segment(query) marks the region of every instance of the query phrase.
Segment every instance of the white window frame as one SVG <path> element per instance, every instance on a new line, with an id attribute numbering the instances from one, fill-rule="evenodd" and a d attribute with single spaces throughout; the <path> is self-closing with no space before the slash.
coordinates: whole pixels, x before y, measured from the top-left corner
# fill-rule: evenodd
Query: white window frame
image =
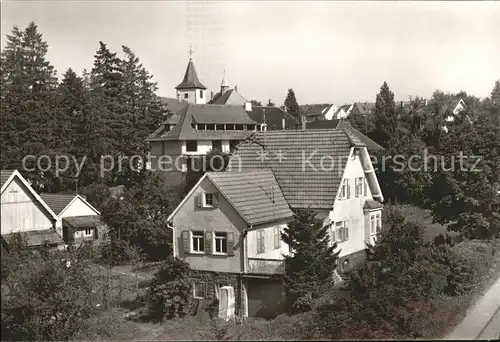
<path id="1" fill-rule="evenodd" d="M 257 237 L 257 254 L 260 254 L 265 253 L 265 233 L 264 229 L 260 229 L 256 231 Z"/>
<path id="2" fill-rule="evenodd" d="M 205 283 L 203 282 L 193 282 L 193 298 L 198 299 L 204 299 L 205 297 Z M 202 286 L 201 290 L 202 292 L 202 296 L 200 297 L 196 295 L 196 285 L 200 285 Z"/>
<path id="3" fill-rule="evenodd" d="M 349 179 L 347 178 L 345 178 L 342 183 L 341 190 L 340 199 L 349 199 L 350 197 L 350 190 Z"/>
<path id="4" fill-rule="evenodd" d="M 280 227 L 274 227 L 274 249 L 279 249 L 281 246 L 281 242 L 280 244 L 281 238 L 281 232 Z"/>
<path id="5" fill-rule="evenodd" d="M 363 196 L 363 189 L 364 177 L 356 177 L 355 180 L 355 197 L 359 197 Z"/>
<path id="6" fill-rule="evenodd" d="M 376 216 L 375 220 L 376 224 L 376 234 L 381 233 L 382 227 L 381 213 L 380 212 L 375 215 Z"/>
<path id="7" fill-rule="evenodd" d="M 92 228 L 86 228 L 83 233 L 84 236 L 91 236 L 92 234 Z M 88 234 L 87 232 L 88 230 Z"/>
<path id="8" fill-rule="evenodd" d="M 343 221 L 336 221 L 334 231 L 335 229 L 335 233 L 336 242 L 341 243 L 349 240 L 349 225 L 347 220 Z"/>
<path id="9" fill-rule="evenodd" d="M 204 193 L 203 196 L 203 207 L 208 208 L 213 208 L 214 206 L 214 194 L 212 193 Z M 210 202 L 212 203 L 208 203 L 208 198 L 210 198 Z M 208 197 L 209 196 L 211 197 Z"/>
<path id="10" fill-rule="evenodd" d="M 213 237 L 213 254 L 222 255 L 227 255 L 228 245 L 228 236 L 227 232 L 214 232 Z M 226 250 L 225 252 L 221 252 L 217 251 L 217 243 L 219 240 L 224 241 L 225 239 Z M 217 234 L 225 234 L 225 236 L 217 236 Z M 223 245 L 222 243 L 221 248 Z M 223 249 L 222 247 L 221 250 Z"/>
<path id="11" fill-rule="evenodd" d="M 197 253 L 204 254 L 205 252 L 205 232 L 203 231 L 192 231 L 190 232 L 191 238 L 191 253 Z M 201 250 L 195 250 L 194 247 L 194 242 L 195 238 L 201 241 L 202 246 L 203 244 L 203 249 Z M 199 243 L 198 243 L 199 245 L 201 244 Z"/>

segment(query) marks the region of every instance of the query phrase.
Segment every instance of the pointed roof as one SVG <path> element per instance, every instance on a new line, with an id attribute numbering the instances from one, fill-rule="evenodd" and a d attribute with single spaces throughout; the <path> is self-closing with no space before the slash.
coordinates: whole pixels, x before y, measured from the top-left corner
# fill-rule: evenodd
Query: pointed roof
<path id="1" fill-rule="evenodd" d="M 200 81 L 198 77 L 193 63 L 191 59 L 190 59 L 185 73 L 183 81 L 175 88 L 178 89 L 207 89 Z"/>
<path id="2" fill-rule="evenodd" d="M 224 74 L 221 84 L 222 87 L 229 87 L 229 84 L 227 80 L 226 73 L 225 71 Z"/>

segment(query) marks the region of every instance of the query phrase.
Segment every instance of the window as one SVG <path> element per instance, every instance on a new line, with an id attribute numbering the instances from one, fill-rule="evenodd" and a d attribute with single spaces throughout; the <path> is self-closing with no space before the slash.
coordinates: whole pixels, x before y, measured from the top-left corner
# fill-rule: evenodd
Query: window
<path id="1" fill-rule="evenodd" d="M 251 131 L 255 130 L 255 125 L 247 125 L 247 130 L 251 130 Z"/>
<path id="2" fill-rule="evenodd" d="M 206 130 L 215 130 L 215 124 L 206 124 Z"/>
<path id="3" fill-rule="evenodd" d="M 204 232 L 200 231 L 196 231 L 198 232 L 192 232 L 192 252 L 204 252 Z"/>
<path id="4" fill-rule="evenodd" d="M 202 100 L 203 98 L 203 90 L 200 90 L 199 92 L 199 96 Z"/>
<path id="5" fill-rule="evenodd" d="M 371 232 L 372 234 L 376 232 L 375 229 L 375 217 L 376 216 L 372 215 L 370 217 L 370 226 Z"/>
<path id="6" fill-rule="evenodd" d="M 362 196 L 363 192 L 363 177 L 359 177 L 355 179 L 355 196 L 357 197 Z"/>
<path id="7" fill-rule="evenodd" d="M 222 141 L 220 140 L 213 140 L 212 143 L 212 150 L 217 150 L 222 151 Z"/>
<path id="8" fill-rule="evenodd" d="M 233 124 L 226 124 L 226 130 L 235 130 L 235 125 Z"/>
<path id="9" fill-rule="evenodd" d="M 351 160 L 355 160 L 359 155 L 359 151 L 360 153 L 359 149 L 355 148 L 354 147 L 353 152 L 351 156 Z"/>
<path id="10" fill-rule="evenodd" d="M 184 98 L 187 99 L 188 97 L 188 93 L 184 93 Z"/>
<path id="11" fill-rule="evenodd" d="M 186 143 L 186 151 L 191 152 L 197 152 L 197 141 L 195 140 L 187 140 Z"/>
<path id="12" fill-rule="evenodd" d="M 193 297 L 199 299 L 203 299 L 205 294 L 205 284 L 201 282 L 195 282 L 193 285 Z"/>
<path id="13" fill-rule="evenodd" d="M 265 252 L 264 230 L 262 228 L 261 230 L 257 230 L 257 254 L 260 254 Z"/>
<path id="14" fill-rule="evenodd" d="M 281 241 L 280 233 L 280 229 L 279 227 L 275 227 L 274 230 L 274 249 L 279 249 L 280 247 L 280 239 Z"/>
<path id="15" fill-rule="evenodd" d="M 227 252 L 227 233 L 218 233 L 216 232 L 214 237 L 215 241 L 215 253 L 226 254 Z"/>
<path id="16" fill-rule="evenodd" d="M 367 196 L 367 189 L 368 187 L 366 177 L 364 180 L 364 196 Z"/>
<path id="17" fill-rule="evenodd" d="M 349 179 L 344 179 L 342 186 L 341 191 L 340 199 L 346 199 L 350 198 L 350 192 Z"/>
<path id="18" fill-rule="evenodd" d="M 197 124 L 197 129 L 200 130 L 206 130 L 206 125 L 204 124 Z"/>
<path id="19" fill-rule="evenodd" d="M 230 140 L 229 144 L 230 148 L 230 151 L 234 151 L 236 147 L 239 143 L 239 141 L 237 140 Z"/>
<path id="20" fill-rule="evenodd" d="M 87 236 L 93 235 L 92 234 L 92 229 L 90 228 L 86 228 L 85 231 L 84 235 Z"/>
<path id="21" fill-rule="evenodd" d="M 348 221 L 340 221 L 335 223 L 336 233 L 336 241 L 339 242 L 343 242 L 348 240 L 349 238 L 349 234 Z"/>
<path id="22" fill-rule="evenodd" d="M 376 216 L 376 232 L 379 233 L 381 232 L 381 216 L 382 215 L 378 214 Z"/>
<path id="23" fill-rule="evenodd" d="M 235 125 L 235 130 L 243 130 L 244 129 L 243 126 L 244 125 L 238 124 Z"/>
<path id="24" fill-rule="evenodd" d="M 213 207 L 213 194 L 209 193 L 206 193 L 205 195 L 205 199 L 204 206 L 207 207 Z"/>

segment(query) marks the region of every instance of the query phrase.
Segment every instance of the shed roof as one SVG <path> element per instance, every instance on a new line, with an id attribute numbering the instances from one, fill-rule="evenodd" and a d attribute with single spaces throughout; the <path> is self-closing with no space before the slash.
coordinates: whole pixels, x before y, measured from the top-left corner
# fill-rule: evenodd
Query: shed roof
<path id="1" fill-rule="evenodd" d="M 40 246 L 47 241 L 50 245 L 57 244 L 59 245 L 64 244 L 64 241 L 60 235 L 56 231 L 52 229 L 48 229 L 44 230 L 36 230 L 24 232 L 20 232 L 22 238 L 28 247 Z M 18 233 L 11 233 L 7 234 L 3 234 L 1 235 L 4 240 L 7 244 L 11 244 L 12 238 Z"/>
<path id="2" fill-rule="evenodd" d="M 87 215 L 85 216 L 77 216 L 67 217 L 63 218 L 63 223 L 69 224 L 71 226 L 78 229 L 91 228 L 96 227 L 100 222 L 100 216 L 98 215 Z"/>

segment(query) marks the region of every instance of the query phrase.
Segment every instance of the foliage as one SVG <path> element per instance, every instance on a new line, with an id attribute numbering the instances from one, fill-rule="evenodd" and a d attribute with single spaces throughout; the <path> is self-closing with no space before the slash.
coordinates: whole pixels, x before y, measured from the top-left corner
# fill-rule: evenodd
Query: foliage
<path id="1" fill-rule="evenodd" d="M 267 104 L 266 105 L 266 106 L 273 107 L 275 106 L 275 103 L 270 100 L 272 99 L 269 99 Z"/>
<path id="2" fill-rule="evenodd" d="M 178 189 L 166 186 L 162 175 L 157 173 L 147 173 L 144 183 L 135 185 L 126 189 L 124 193 L 123 199 L 113 199 L 108 200 L 102 210 L 102 219 L 108 226 L 109 242 L 104 245 L 108 259 L 118 262 L 129 260 L 129 247 L 139 247 L 147 260 L 154 261 L 166 258 L 171 252 L 172 233 L 170 229 L 166 228 L 168 224 L 167 217 L 180 201 Z"/>
<path id="3" fill-rule="evenodd" d="M 288 91 L 287 96 L 284 102 L 284 106 L 285 106 L 288 113 L 296 118 L 297 120 L 300 119 L 300 108 L 296 98 L 294 90 L 290 88 Z"/>
<path id="4" fill-rule="evenodd" d="M 385 146 L 392 147 L 392 140 L 396 131 L 398 123 L 396 109 L 395 110 L 394 93 L 390 89 L 387 83 L 385 81 L 380 89 L 379 95 L 377 93 L 374 112 L 375 118 L 375 128 L 377 132 L 378 140 L 376 141 Z"/>
<path id="5" fill-rule="evenodd" d="M 100 210 L 102 209 L 105 203 L 110 197 L 110 193 L 109 189 L 105 184 L 101 182 L 96 182 L 98 183 L 93 183 L 79 189 L 79 194 L 85 197 L 88 202 L 97 209 Z"/>
<path id="6" fill-rule="evenodd" d="M 297 312 L 310 310 L 313 306 L 314 300 L 319 297 L 324 288 L 332 285 L 332 274 L 336 267 L 336 263 L 339 252 L 335 252 L 337 245 L 336 243 L 330 244 L 330 238 L 329 227 L 324 225 L 322 220 L 318 218 L 313 210 L 310 209 L 296 210 L 294 219 L 287 226 L 281 236 L 282 240 L 287 243 L 293 254 L 285 257 L 286 267 L 286 271 L 285 282 L 287 290 L 287 303 L 290 311 Z"/>
<path id="7" fill-rule="evenodd" d="M 149 306 L 149 311 L 152 318 L 161 322 L 164 318 L 170 319 L 176 317 L 182 317 L 187 314 L 189 303 L 191 286 L 188 278 L 190 271 L 189 264 L 177 258 L 170 256 L 165 261 L 161 268 L 155 276 L 147 295 Z"/>
<path id="8" fill-rule="evenodd" d="M 97 314 L 98 305 L 93 278 L 84 260 L 78 254 L 74 255 L 62 252 L 51 252 L 45 249 L 37 253 L 32 253 L 23 257 L 21 262 L 16 265 L 16 270 L 10 273 L 2 282 L 2 337 L 6 340 L 69 340 L 82 330 L 86 328 L 85 320 Z"/>
<path id="9" fill-rule="evenodd" d="M 250 102 L 252 105 L 253 106 L 262 106 L 262 103 L 259 101 L 255 100 L 251 100 Z"/>
<path id="10" fill-rule="evenodd" d="M 193 158 L 194 159 L 188 159 L 187 163 L 188 167 L 188 171 L 185 179 L 184 194 L 187 194 L 196 184 L 205 172 L 224 172 L 229 164 L 229 154 L 223 152 L 218 149 L 214 149 L 209 151 L 206 155 Z"/>

